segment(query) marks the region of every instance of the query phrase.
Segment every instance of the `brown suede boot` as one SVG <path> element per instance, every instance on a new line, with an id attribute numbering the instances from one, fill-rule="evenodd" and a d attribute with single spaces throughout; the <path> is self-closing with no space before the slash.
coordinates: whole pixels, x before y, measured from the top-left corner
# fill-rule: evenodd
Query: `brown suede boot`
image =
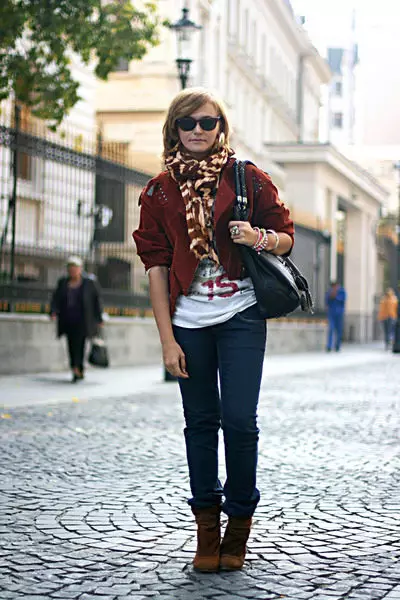
<path id="1" fill-rule="evenodd" d="M 224 570 L 237 570 L 243 568 L 246 552 L 246 545 L 250 532 L 252 520 L 251 518 L 245 518 L 229 517 L 228 522 L 220 550 L 220 568 Z"/>
<path id="2" fill-rule="evenodd" d="M 195 570 L 203 572 L 214 572 L 218 571 L 219 567 L 220 539 L 220 514 L 221 510 L 219 506 L 215 506 L 202 509 L 192 508 L 192 511 L 195 516 L 197 527 L 197 548 L 195 557 L 193 561 L 193 566 Z"/>

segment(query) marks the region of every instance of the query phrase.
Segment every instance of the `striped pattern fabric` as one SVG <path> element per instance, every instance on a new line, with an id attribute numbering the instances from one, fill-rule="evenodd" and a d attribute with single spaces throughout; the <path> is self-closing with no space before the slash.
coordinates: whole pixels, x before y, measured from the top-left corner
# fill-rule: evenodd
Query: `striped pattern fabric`
<path id="1" fill-rule="evenodd" d="M 178 183 L 186 209 L 186 217 L 191 250 L 199 260 L 209 258 L 219 265 L 219 259 L 212 245 L 213 229 L 212 216 L 213 192 L 218 187 L 220 174 L 223 167 L 234 152 L 226 148 L 222 148 L 202 160 L 197 160 L 188 154 L 179 150 L 166 159 L 165 164 L 172 178 Z"/>

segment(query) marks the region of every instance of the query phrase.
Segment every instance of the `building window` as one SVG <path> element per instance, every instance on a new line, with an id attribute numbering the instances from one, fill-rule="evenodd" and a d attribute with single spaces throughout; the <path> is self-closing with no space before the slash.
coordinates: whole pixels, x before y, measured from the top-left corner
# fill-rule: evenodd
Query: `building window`
<path id="1" fill-rule="evenodd" d="M 339 112 L 333 114 L 333 127 L 341 129 L 343 126 L 343 113 Z"/>
<path id="2" fill-rule="evenodd" d="M 118 61 L 118 62 L 114 69 L 115 72 L 125 72 L 129 71 L 129 62 L 127 59 L 121 58 Z"/>
<path id="3" fill-rule="evenodd" d="M 342 82 L 340 81 L 336 81 L 335 84 L 334 88 L 334 92 L 336 96 L 342 96 L 343 89 Z"/>

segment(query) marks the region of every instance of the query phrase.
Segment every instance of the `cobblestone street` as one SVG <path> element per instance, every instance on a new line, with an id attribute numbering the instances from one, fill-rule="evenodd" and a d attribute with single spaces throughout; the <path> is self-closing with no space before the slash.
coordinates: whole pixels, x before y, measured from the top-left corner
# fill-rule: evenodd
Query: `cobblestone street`
<path id="1" fill-rule="evenodd" d="M 187 600 L 302 599 L 400 600 L 400 357 L 380 350 L 344 350 L 340 360 L 332 355 L 310 360 L 308 369 L 296 365 L 297 357 L 282 356 L 287 371 L 279 371 L 280 360 L 263 381 L 259 415 L 261 433 L 259 471 L 260 504 L 256 513 L 245 570 L 241 572 L 204 575 L 192 572 L 191 561 L 195 546 L 195 527 L 186 499 L 189 493 L 182 428 L 183 423 L 176 383 L 160 384 L 145 391 L 111 397 L 85 399 L 84 388 L 74 387 L 69 401 L 8 405 L 2 391 L 0 429 L 0 600 L 71 600 Z M 118 379 L 117 369 L 100 376 Z"/>

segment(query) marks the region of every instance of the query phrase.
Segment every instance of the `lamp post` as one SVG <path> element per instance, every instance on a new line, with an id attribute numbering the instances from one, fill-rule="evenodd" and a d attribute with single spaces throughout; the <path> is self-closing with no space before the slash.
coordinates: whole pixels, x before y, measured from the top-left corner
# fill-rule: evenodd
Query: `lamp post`
<path id="1" fill-rule="evenodd" d="M 399 301 L 398 308 L 397 319 L 395 329 L 395 333 L 392 351 L 395 353 L 400 353 L 400 160 L 394 164 L 394 168 L 397 170 L 398 176 L 398 198 L 397 221 L 396 229 L 397 237 L 397 249 L 396 272 L 396 290 L 397 297 Z"/>
<path id="2" fill-rule="evenodd" d="M 186 88 L 192 61 L 192 49 L 193 33 L 203 28 L 189 19 L 189 9 L 185 6 L 182 10 L 182 15 L 180 19 L 169 27 L 177 34 L 177 57 L 176 62 L 182 90 Z"/>

